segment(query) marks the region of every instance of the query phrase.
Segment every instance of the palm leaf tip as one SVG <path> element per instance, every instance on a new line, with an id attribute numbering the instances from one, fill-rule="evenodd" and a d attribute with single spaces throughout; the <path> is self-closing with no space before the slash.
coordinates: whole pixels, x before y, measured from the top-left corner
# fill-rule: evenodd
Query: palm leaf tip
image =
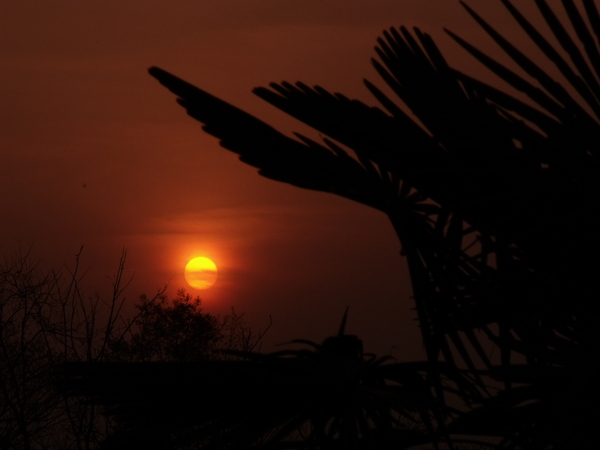
<path id="1" fill-rule="evenodd" d="M 338 333 L 339 338 L 345 334 L 345 327 L 346 325 L 349 308 L 350 307 L 346 307 L 340 326 Z"/>

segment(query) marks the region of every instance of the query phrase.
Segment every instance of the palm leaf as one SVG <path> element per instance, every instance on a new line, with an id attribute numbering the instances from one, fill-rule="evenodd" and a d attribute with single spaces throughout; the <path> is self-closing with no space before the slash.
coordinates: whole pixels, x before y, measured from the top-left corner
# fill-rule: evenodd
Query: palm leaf
<path id="1" fill-rule="evenodd" d="M 593 109 L 597 116 L 599 111 L 597 99 L 599 98 L 600 86 L 581 53 L 554 13 L 545 2 L 537 2 L 539 8 L 548 24 L 564 50 L 570 57 L 576 68 L 583 77 L 583 80 L 575 71 L 560 55 L 544 37 L 528 22 L 510 2 L 503 0 L 503 3 L 521 27 L 549 60 L 553 62 L 560 72 L 579 94 Z M 562 3 L 568 7 L 569 16 L 579 35 L 587 35 L 587 27 L 571 1 Z M 598 53 L 589 44 L 587 48 L 597 59 Z"/>
<path id="2" fill-rule="evenodd" d="M 535 1 L 559 48 L 554 48 L 549 39 L 507 0 L 501 0 L 515 21 L 569 85 L 564 87 L 533 58 L 520 50 L 472 9 L 464 5 L 468 13 L 518 67 L 519 74 L 448 30 L 456 42 L 517 92 L 510 94 L 450 67 L 430 36 L 418 30 L 390 29 L 379 39 L 373 64 L 378 74 L 400 100 L 399 104 L 368 80 L 364 83 L 387 112 L 318 87 L 285 83 L 255 90 L 257 95 L 323 134 L 321 143 L 303 136 L 290 139 L 260 121 L 161 70 L 153 68 L 150 73 L 180 97 L 179 102 L 213 134 L 265 176 L 307 188 L 328 191 L 376 208 L 388 214 L 407 258 L 418 318 L 430 367 L 426 373 L 439 403 L 448 395 L 458 395 L 482 406 L 455 423 L 455 431 L 506 437 L 506 445 L 545 443 L 527 415 L 534 413 L 547 424 L 545 406 L 551 399 L 544 381 L 513 387 L 524 380 L 511 371 L 514 354 L 522 354 L 532 371 L 569 363 L 561 347 L 569 348 L 558 336 L 570 336 L 588 317 L 597 317 L 594 280 L 598 270 L 597 255 L 600 251 L 600 185 L 598 153 L 600 137 L 600 56 L 596 42 L 600 37 L 600 17 L 593 1 L 584 1 L 585 18 L 572 0 L 562 2 L 576 37 L 572 36 L 544 0 Z M 444 386 L 445 376 L 438 361 L 467 370 L 470 390 Z M 480 341 L 478 329 L 500 350 L 500 365 L 495 367 Z M 504 386 L 499 395 L 491 395 L 485 380 L 495 376 Z M 339 421 L 321 431 L 319 438 L 335 435 Z M 353 422 L 353 430 L 365 429 L 364 417 Z"/>
<path id="3" fill-rule="evenodd" d="M 530 76 L 541 84 L 541 85 L 556 101 L 552 99 L 531 84 L 494 61 L 454 34 L 448 31 L 451 36 L 474 56 L 515 87 L 526 93 L 538 104 L 543 104 L 548 110 L 561 116 L 567 116 L 576 117 L 579 122 L 593 124 L 594 120 L 589 115 L 572 97 L 563 86 L 553 79 L 541 68 L 509 42 L 470 8 L 463 3 L 467 11 L 474 17 L 477 22 L 512 59 Z M 561 67 L 566 66 L 561 59 L 557 59 L 554 63 Z M 572 76 L 577 85 L 581 86 L 579 80 Z M 568 69 L 567 74 L 571 74 L 572 70 Z"/>
<path id="4" fill-rule="evenodd" d="M 300 141 L 289 138 L 258 119 L 158 68 L 151 68 L 150 73 L 179 97 L 178 102 L 183 105 L 191 116 L 205 124 L 203 129 L 221 140 L 222 146 L 239 154 L 242 161 L 260 169 L 260 173 L 266 177 L 292 184 L 300 187 L 331 192 L 341 195 L 376 208 L 382 208 L 381 196 L 376 184 L 356 160 L 338 155 L 325 147 L 312 142 L 308 145 Z"/>

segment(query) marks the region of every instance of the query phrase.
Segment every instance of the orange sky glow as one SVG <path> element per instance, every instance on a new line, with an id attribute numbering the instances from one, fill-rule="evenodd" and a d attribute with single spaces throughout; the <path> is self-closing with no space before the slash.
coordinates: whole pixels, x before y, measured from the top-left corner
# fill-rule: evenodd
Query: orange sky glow
<path id="1" fill-rule="evenodd" d="M 149 66 L 159 66 L 287 132 L 299 131 L 318 139 L 318 135 L 251 94 L 252 88 L 283 80 L 321 86 L 376 105 L 363 84 L 364 78 L 383 86 L 371 64 L 377 37 L 390 26 L 417 26 L 432 35 L 452 63 L 485 77 L 485 69 L 479 68 L 442 32 L 445 26 L 488 50 L 494 47 L 455 0 L 388 0 L 374 1 L 252 0 L 153 1 L 145 0 L 88 2 L 31 0 L 20 2 L 0 2 L 0 145 L 1 191 L 0 248 L 5 256 L 24 248 L 48 267 L 70 265 L 83 244 L 82 264 L 89 272 L 84 282 L 90 291 L 108 291 L 123 247 L 128 251 L 126 274 L 134 277 L 126 295 L 132 305 L 140 293 L 152 294 L 167 283 L 170 295 L 186 285 L 183 268 L 193 256 L 208 256 L 217 263 L 220 278 L 212 288 L 199 292 L 206 311 L 222 315 L 234 308 L 257 330 L 274 318 L 263 349 L 298 338 L 320 341 L 337 330 L 346 306 L 350 307 L 347 331 L 363 338 L 366 350 L 393 354 L 403 359 L 422 354 L 408 278 L 394 231 L 382 214 L 333 195 L 304 190 L 265 179 L 224 149 L 176 104 L 174 96 L 147 74 Z M 511 29 L 499 0 L 467 2 L 503 30 Z"/>

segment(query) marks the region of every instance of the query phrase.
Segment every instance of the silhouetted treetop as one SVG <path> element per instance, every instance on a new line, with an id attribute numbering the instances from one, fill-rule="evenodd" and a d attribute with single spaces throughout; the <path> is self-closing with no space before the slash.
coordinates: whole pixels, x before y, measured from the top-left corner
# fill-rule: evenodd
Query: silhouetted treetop
<path id="1" fill-rule="evenodd" d="M 211 314 L 203 312 L 199 297 L 194 298 L 183 289 L 179 289 L 175 298 L 169 299 L 164 293 L 152 299 L 143 294 L 136 305 L 138 312 L 136 322 L 127 339 L 117 343 L 118 354 L 121 360 L 138 361 L 191 361 L 205 359 L 215 356 L 223 338 L 219 319 Z"/>

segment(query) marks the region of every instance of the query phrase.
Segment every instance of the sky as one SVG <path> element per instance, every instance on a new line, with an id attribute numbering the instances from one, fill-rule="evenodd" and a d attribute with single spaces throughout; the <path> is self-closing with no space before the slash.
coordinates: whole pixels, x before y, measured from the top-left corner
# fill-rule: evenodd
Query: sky
<path id="1" fill-rule="evenodd" d="M 285 132 L 300 131 L 315 138 L 315 133 L 250 93 L 252 89 L 272 82 L 303 81 L 376 105 L 363 84 L 364 78 L 383 86 L 371 64 L 377 37 L 391 26 L 417 26 L 432 35 L 453 65 L 470 70 L 475 76 L 487 76 L 443 31 L 445 26 L 486 50 L 494 46 L 457 2 L 452 0 L 285 0 L 144 0 L 83 2 L 72 0 L 19 2 L 0 0 L 0 250 L 3 258 L 25 249 L 44 267 L 71 267 L 81 246 L 85 289 L 107 295 L 123 249 L 127 249 L 126 276 L 133 278 L 126 292 L 128 309 L 142 292 L 151 295 L 166 285 L 170 296 L 182 287 L 201 298 L 205 311 L 222 316 L 232 310 L 243 314 L 256 333 L 274 320 L 264 340 L 263 351 L 296 338 L 319 341 L 336 332 L 346 307 L 350 307 L 346 332 L 360 335 L 367 351 L 392 354 L 401 360 L 423 356 L 405 263 L 395 234 L 383 213 L 330 194 L 310 191 L 265 179 L 224 149 L 176 104 L 174 96 L 147 74 L 149 66 L 160 67 L 257 116 Z M 185 283 L 183 268 L 196 255 L 212 258 L 220 271 L 215 286 L 197 292 Z M 511 29 L 500 1 L 470 1 L 470 5 L 504 31 Z"/>

